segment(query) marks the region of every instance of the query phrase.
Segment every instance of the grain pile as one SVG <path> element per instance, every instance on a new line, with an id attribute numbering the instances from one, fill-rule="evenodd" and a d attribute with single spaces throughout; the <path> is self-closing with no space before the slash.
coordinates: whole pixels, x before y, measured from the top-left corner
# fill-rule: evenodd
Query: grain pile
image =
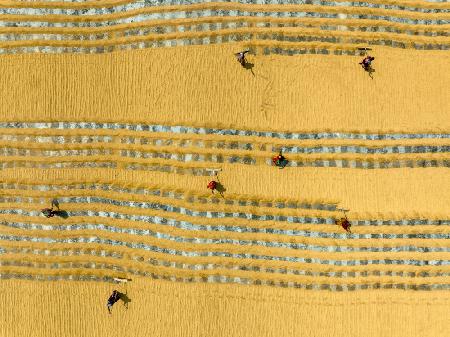
<path id="1" fill-rule="evenodd" d="M 0 3 L 0 91 L 0 305 L 0 336 L 294 336 L 445 336 L 449 321 L 447 313 L 450 300 L 450 211 L 450 142 L 449 57 L 450 4 L 443 2 L 373 0 L 369 2 L 307 1 L 303 5 L 284 2 L 162 2 L 109 0 L 61 2 L 44 1 Z M 361 46 L 368 46 L 375 57 L 373 79 L 360 68 Z M 131 302 L 115 304 L 109 317 L 105 303 L 113 288 L 127 294 Z M 40 211 L 58 199 L 61 215 L 46 219 Z M 232 54 L 249 47 L 248 68 L 242 68 Z M 273 166 L 271 158 L 281 151 L 290 162 L 283 170 Z M 213 178 L 223 186 L 223 197 L 205 188 Z M 334 223 L 345 214 L 352 225 L 350 234 Z M 133 280 L 117 284 L 117 277 Z M 221 169 L 217 178 L 211 169 Z"/>

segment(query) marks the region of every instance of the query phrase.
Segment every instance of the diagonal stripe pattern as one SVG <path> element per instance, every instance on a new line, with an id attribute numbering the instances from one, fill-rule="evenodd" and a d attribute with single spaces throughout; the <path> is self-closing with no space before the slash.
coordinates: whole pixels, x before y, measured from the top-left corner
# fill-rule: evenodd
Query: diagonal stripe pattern
<path id="1" fill-rule="evenodd" d="M 442 290 L 450 288 L 448 277 L 450 273 L 449 219 L 352 219 L 354 233 L 345 233 L 333 223 L 341 215 L 335 204 L 297 200 L 258 200 L 257 196 L 232 195 L 222 200 L 186 190 L 174 190 L 98 181 L 94 183 L 76 181 L 53 184 L 48 182 L 6 181 L 0 184 L 0 278 L 5 279 L 14 278 L 36 280 L 90 280 L 112 282 L 115 275 L 135 275 L 179 282 L 219 282 L 300 288 L 310 290 L 353 291 L 368 289 Z M 68 217 L 45 219 L 39 210 L 44 207 L 47 199 L 56 194 Z"/>

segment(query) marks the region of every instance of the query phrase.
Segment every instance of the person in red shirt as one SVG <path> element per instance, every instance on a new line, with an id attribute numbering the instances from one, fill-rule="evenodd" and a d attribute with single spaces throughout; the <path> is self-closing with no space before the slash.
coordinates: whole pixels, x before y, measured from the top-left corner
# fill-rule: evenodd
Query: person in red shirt
<path id="1" fill-rule="evenodd" d="M 212 180 L 207 184 L 207 188 L 211 190 L 212 194 L 216 194 L 214 193 L 217 192 L 224 198 L 224 194 L 223 194 L 226 190 L 220 181 L 219 178 L 218 174 L 221 169 L 212 169 L 214 170 L 209 169 L 209 171 L 214 171 L 215 173 L 214 175 L 217 180 Z"/>
<path id="2" fill-rule="evenodd" d="M 209 182 L 207 186 L 207 188 L 211 190 L 214 195 L 214 192 L 217 188 L 218 183 L 215 181 L 213 180 Z"/>
<path id="3" fill-rule="evenodd" d="M 207 188 L 211 190 L 214 195 L 216 191 L 224 198 L 223 192 L 224 194 L 225 189 L 221 184 L 219 181 L 215 181 L 213 180 L 208 183 Z"/>
<path id="4" fill-rule="evenodd" d="M 272 161 L 274 165 L 281 169 L 285 167 L 288 163 L 288 161 L 280 152 L 278 155 L 272 158 Z"/>

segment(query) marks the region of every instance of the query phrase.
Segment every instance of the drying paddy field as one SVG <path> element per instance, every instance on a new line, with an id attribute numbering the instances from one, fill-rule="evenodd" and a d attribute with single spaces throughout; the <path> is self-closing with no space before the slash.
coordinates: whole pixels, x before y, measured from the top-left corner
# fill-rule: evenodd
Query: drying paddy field
<path id="1" fill-rule="evenodd" d="M 364 2 L 322 1 L 229 1 L 3 1 L 0 6 L 0 337 L 39 336 L 353 336 L 447 336 L 450 323 L 450 122 L 450 4 L 443 2 L 375 0 Z M 105 303 L 114 288 L 126 295 L 127 301 L 117 302 L 109 315 Z M 364 46 L 374 58 L 372 78 L 360 67 Z M 64 215 L 47 218 L 40 211 L 48 206 L 56 198 Z M 290 162 L 283 170 L 273 167 L 271 158 L 281 151 Z M 233 54 L 249 48 L 247 69 L 240 66 Z M 345 213 L 352 225 L 350 234 L 334 223 Z M 219 180 L 224 192 L 213 194 L 205 187 L 212 179 Z M 114 278 L 132 279 L 120 284 Z M 213 169 L 221 170 L 216 178 Z"/>

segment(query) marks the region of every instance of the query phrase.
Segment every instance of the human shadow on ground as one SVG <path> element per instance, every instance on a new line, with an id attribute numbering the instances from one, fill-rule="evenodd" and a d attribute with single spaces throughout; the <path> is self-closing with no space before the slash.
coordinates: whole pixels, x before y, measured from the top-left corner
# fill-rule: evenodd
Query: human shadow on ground
<path id="1" fill-rule="evenodd" d="M 288 165 L 289 161 L 286 159 L 282 160 L 281 160 L 279 165 L 278 167 L 279 169 L 283 169 Z"/>
<path id="2" fill-rule="evenodd" d="M 216 191 L 223 197 L 224 197 L 223 194 L 225 191 L 226 193 L 226 188 L 218 181 L 216 185 Z"/>
<path id="3" fill-rule="evenodd" d="M 254 64 L 249 62 L 247 62 L 243 65 L 243 69 L 244 68 L 248 70 L 250 70 L 254 77 L 255 75 L 253 71 Z"/>
<path id="4" fill-rule="evenodd" d="M 375 69 L 371 66 L 366 69 L 364 69 L 368 74 L 371 79 L 373 79 L 373 74 L 375 71 Z"/>
<path id="5" fill-rule="evenodd" d="M 68 212 L 63 210 L 57 210 L 59 211 L 54 211 L 54 213 L 55 215 L 60 217 L 64 219 L 67 219 L 69 216 Z"/>
<path id="6" fill-rule="evenodd" d="M 120 300 L 122 300 L 126 309 L 128 309 L 128 305 L 131 301 L 131 300 L 127 295 L 127 293 L 123 293 L 119 292 L 119 296 Z"/>

